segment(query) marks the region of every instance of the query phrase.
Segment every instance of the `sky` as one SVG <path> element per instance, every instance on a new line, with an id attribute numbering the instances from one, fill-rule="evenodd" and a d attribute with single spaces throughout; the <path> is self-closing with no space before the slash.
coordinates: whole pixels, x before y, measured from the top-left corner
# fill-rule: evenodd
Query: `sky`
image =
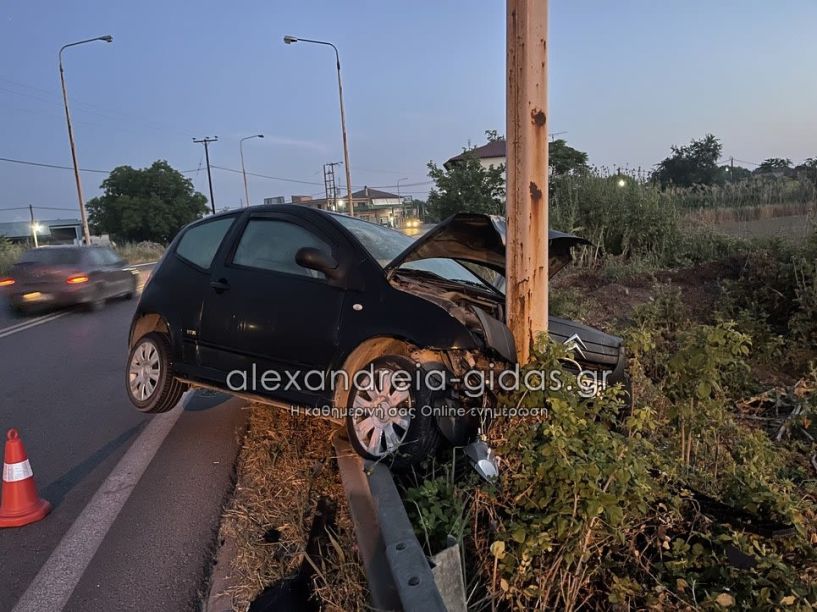
<path id="1" fill-rule="evenodd" d="M 162 158 L 191 178 L 197 190 L 208 193 L 203 147 L 191 139 L 218 135 L 210 151 L 217 209 L 238 206 L 244 197 L 240 174 L 220 168 L 240 169 L 239 138 L 260 132 L 266 137 L 244 142 L 247 171 L 281 179 L 249 177 L 250 200 L 257 205 L 265 196 L 323 195 L 322 164 L 343 160 L 334 57 L 331 48 L 303 43 L 284 45 L 284 34 L 331 41 L 340 49 L 353 187 L 378 187 L 405 195 L 425 196 L 430 186 L 425 164 L 445 161 L 466 146 L 484 144 L 486 129 L 505 133 L 505 2 L 498 0 L 270 0 L 216 1 L 142 0 L 138 2 L 30 0 L 0 4 L 0 157 L 63 166 L 71 163 L 59 84 L 57 53 L 62 44 L 106 34 L 114 35 L 114 43 L 95 42 L 66 50 L 65 70 L 81 168 L 105 171 L 122 164 L 144 167 Z M 749 168 L 768 157 L 788 157 L 797 162 L 817 154 L 816 2 L 812 0 L 616 0 L 551 0 L 549 20 L 549 130 L 588 154 L 592 165 L 649 169 L 668 154 L 669 147 L 712 132 L 722 140 L 724 157 L 733 156 Z M 0 162 L 0 222 L 26 217 L 27 211 L 9 210 L 34 204 L 39 218 L 76 217 L 76 194 L 71 171 Z M 98 195 L 104 172 L 82 172 L 86 198 Z"/>

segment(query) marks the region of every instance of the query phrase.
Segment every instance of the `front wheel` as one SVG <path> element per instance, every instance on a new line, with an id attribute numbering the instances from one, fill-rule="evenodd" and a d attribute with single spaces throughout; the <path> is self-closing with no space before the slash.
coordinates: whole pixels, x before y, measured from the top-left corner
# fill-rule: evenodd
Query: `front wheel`
<path id="1" fill-rule="evenodd" d="M 146 413 L 160 413 L 170 411 L 178 402 L 188 386 L 175 378 L 169 343 L 165 335 L 150 332 L 138 340 L 130 351 L 126 373 L 126 389 L 130 400 L 139 411 Z"/>
<path id="2" fill-rule="evenodd" d="M 346 423 L 349 440 L 356 452 L 367 459 L 387 462 L 393 468 L 404 468 L 415 464 L 434 453 L 439 443 L 439 433 L 434 419 L 429 410 L 431 395 L 417 379 L 414 361 L 402 356 L 390 355 L 375 359 L 350 378 L 352 384 L 347 408 Z"/>

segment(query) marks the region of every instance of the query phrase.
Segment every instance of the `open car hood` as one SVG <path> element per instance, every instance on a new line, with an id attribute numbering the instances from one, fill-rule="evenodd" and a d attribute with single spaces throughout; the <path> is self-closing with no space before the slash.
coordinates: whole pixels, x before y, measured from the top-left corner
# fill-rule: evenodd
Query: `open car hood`
<path id="1" fill-rule="evenodd" d="M 458 213 L 441 222 L 413 243 L 385 267 L 386 273 L 390 277 L 398 267 L 406 263 L 431 258 L 449 258 L 461 262 L 468 262 L 483 265 L 505 275 L 506 257 L 506 222 L 503 216 L 472 213 Z M 571 247 L 583 244 L 592 244 L 587 240 L 567 233 L 551 230 L 549 234 L 549 276 L 551 277 L 571 261 Z"/>

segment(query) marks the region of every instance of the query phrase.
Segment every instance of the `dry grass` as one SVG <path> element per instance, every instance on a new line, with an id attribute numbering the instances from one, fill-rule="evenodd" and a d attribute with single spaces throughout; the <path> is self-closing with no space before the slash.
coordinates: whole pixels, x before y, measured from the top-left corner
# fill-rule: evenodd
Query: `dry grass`
<path id="1" fill-rule="evenodd" d="M 6 274 L 28 246 L 24 244 L 14 244 L 4 240 L 0 235 L 0 276 Z"/>
<path id="2" fill-rule="evenodd" d="M 692 210 L 686 213 L 685 218 L 695 222 L 699 222 L 703 225 L 708 226 L 734 222 L 756 221 L 781 217 L 802 216 L 807 216 L 816 212 L 815 203 L 799 202 L 795 203 L 771 204 L 751 207 L 705 208 Z"/>
<path id="3" fill-rule="evenodd" d="M 137 243 L 124 243 L 115 247 L 120 256 L 132 264 L 146 263 L 156 261 L 161 257 L 165 250 L 164 246 L 160 244 L 151 242 L 144 241 Z"/>
<path id="4" fill-rule="evenodd" d="M 328 422 L 255 404 L 250 410 L 249 428 L 239 460 L 235 495 L 225 510 L 220 531 L 220 540 L 227 538 L 235 542 L 236 554 L 231 564 L 227 592 L 231 597 L 234 610 L 245 610 L 251 601 L 266 587 L 280 579 L 295 574 L 301 564 L 312 520 L 319 497 L 328 496 L 337 504 L 336 531 L 328 535 L 330 543 L 322 559 L 313 559 L 318 571 L 313 579 L 313 588 L 323 610 L 357 610 L 367 608 L 367 593 L 362 567 L 358 559 L 352 524 L 333 454 L 330 436 L 336 426 Z M 266 542 L 263 536 L 270 530 L 277 530 L 280 536 L 277 542 Z"/>

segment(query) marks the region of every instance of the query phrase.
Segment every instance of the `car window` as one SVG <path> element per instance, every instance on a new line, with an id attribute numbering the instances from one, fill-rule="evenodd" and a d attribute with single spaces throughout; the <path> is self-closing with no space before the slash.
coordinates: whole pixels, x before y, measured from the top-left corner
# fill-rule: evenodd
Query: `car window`
<path id="1" fill-rule="evenodd" d="M 80 250 L 76 248 L 52 248 L 48 247 L 28 250 L 22 255 L 18 261 L 20 263 L 27 263 L 49 265 L 77 265 L 80 261 Z"/>
<path id="2" fill-rule="evenodd" d="M 298 265 L 295 261 L 296 252 L 303 247 L 314 247 L 331 256 L 331 247 L 324 241 L 302 226 L 285 221 L 273 219 L 250 219 L 241 237 L 233 259 L 233 264 L 259 269 L 268 270 L 318 278 L 325 278 L 324 274 Z"/>
<path id="3" fill-rule="evenodd" d="M 217 219 L 199 224 L 187 230 L 180 240 L 176 249 L 176 255 L 204 269 L 209 269 L 213 259 L 225 235 L 234 221 L 235 217 Z"/>
<path id="4" fill-rule="evenodd" d="M 114 266 L 120 264 L 120 258 L 111 248 L 103 247 L 98 249 L 99 250 L 106 265 Z"/>
<path id="5" fill-rule="evenodd" d="M 333 217 L 350 231 L 379 264 L 383 267 L 387 265 L 398 255 L 411 245 L 414 239 L 395 230 L 343 215 L 338 214 Z"/>
<path id="6" fill-rule="evenodd" d="M 98 267 L 110 265 L 106 258 L 102 250 L 102 249 L 94 247 L 95 248 L 88 248 L 85 253 L 85 258 L 88 263 L 93 266 Z"/>
<path id="7" fill-rule="evenodd" d="M 413 243 L 415 239 L 395 230 L 380 226 L 343 215 L 335 215 L 334 218 L 350 231 L 370 254 L 384 267 Z M 480 279 L 458 262 L 449 258 L 429 258 L 403 264 L 399 268 L 428 272 L 444 279 L 482 286 L 486 285 Z"/>

